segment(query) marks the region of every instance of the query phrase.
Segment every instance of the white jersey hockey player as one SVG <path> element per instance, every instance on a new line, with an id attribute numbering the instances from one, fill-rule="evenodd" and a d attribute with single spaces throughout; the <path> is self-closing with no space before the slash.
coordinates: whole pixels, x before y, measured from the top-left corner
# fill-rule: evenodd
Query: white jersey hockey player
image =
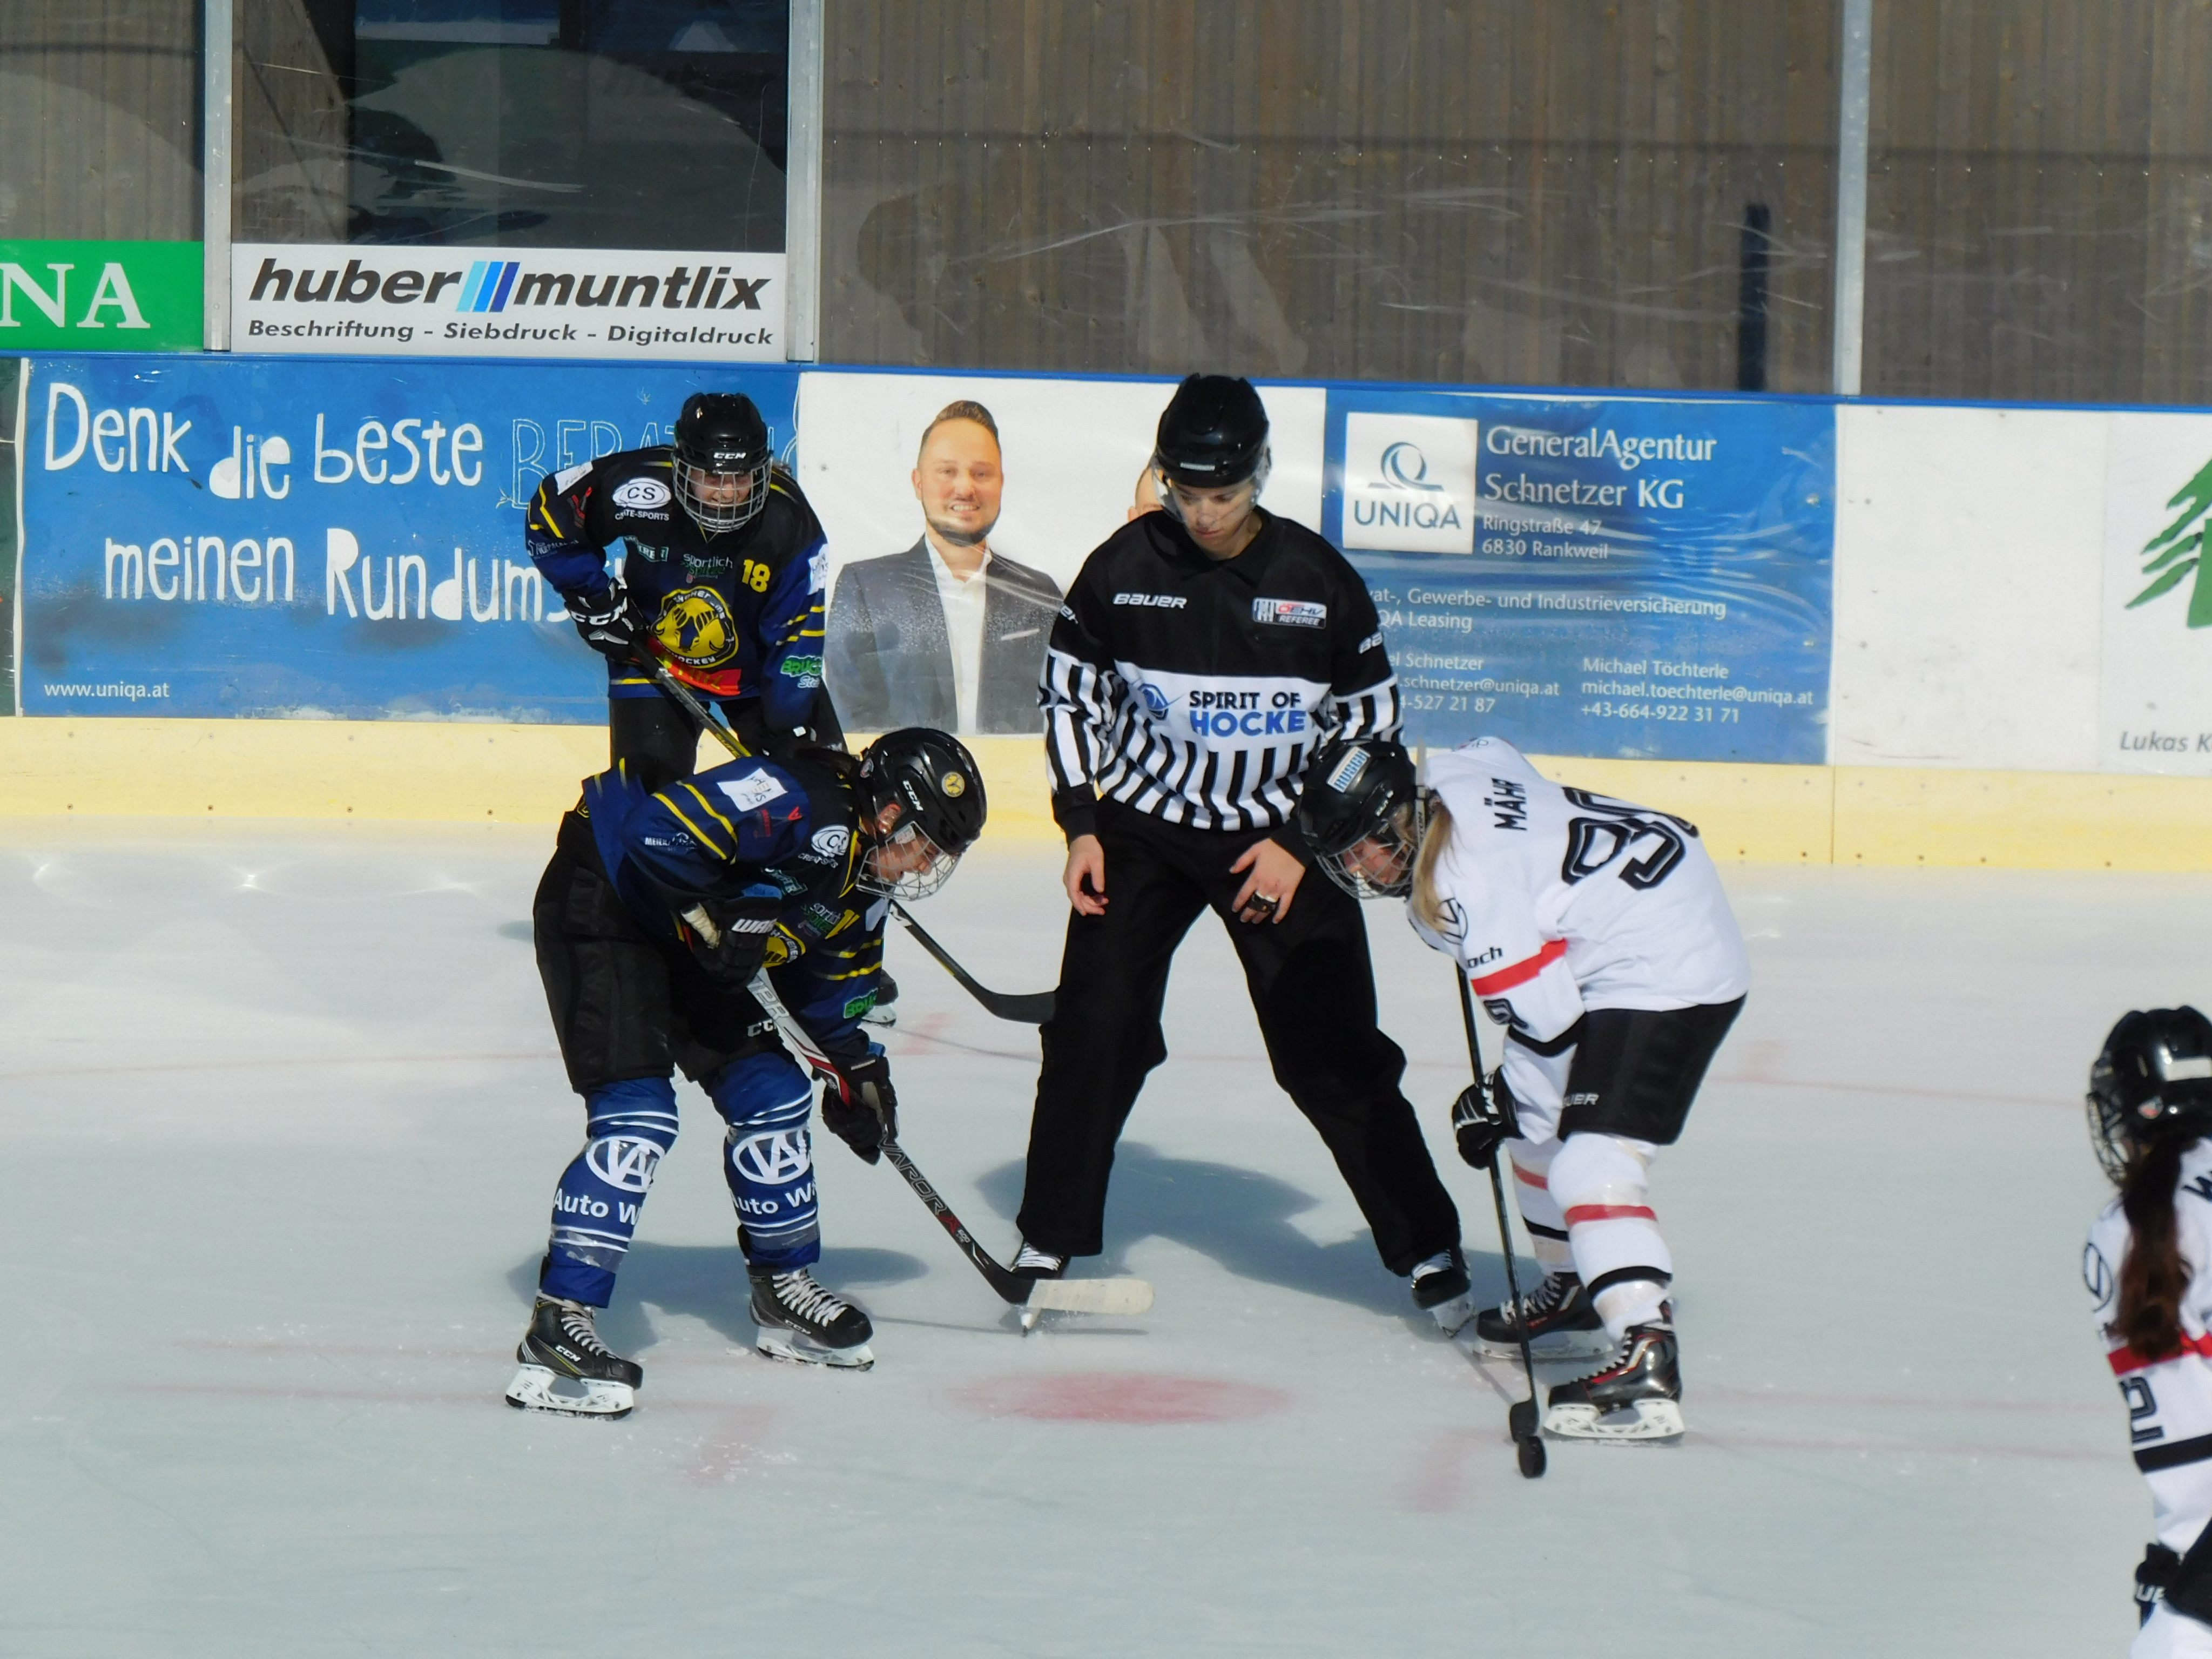
<path id="1" fill-rule="evenodd" d="M 1675 1141 L 1711 1058 L 1742 1006 L 1749 970 L 1741 934 L 1695 827 L 1677 817 L 1549 781 L 1508 743 L 1488 738 L 1431 757 L 1425 789 L 1398 744 L 1374 740 L 1332 745 L 1315 759 L 1302 794 L 1301 826 L 1330 879 L 1363 896 L 1405 895 L 1422 939 L 1457 961 L 1488 1012 L 1509 1034 L 1491 1089 L 1469 1088 L 1454 1108 L 1454 1129 L 1465 1160 L 1486 1170 L 1502 1145 L 1510 1153 L 1522 1212 L 1547 1279 L 1522 1307 L 1535 1352 L 1550 1358 L 1611 1352 L 1610 1364 L 1551 1390 L 1543 1424 L 1552 1433 L 1602 1439 L 1665 1438 L 1682 1433 L 1679 1354 L 1667 1292 L 1674 1266 L 1647 1192 L 1648 1169 L 1659 1147 Z M 1480 1315 L 1476 1330 L 1486 1345 L 1517 1350 L 1516 1310 L 1509 1305 Z"/>
<path id="2" fill-rule="evenodd" d="M 2084 1275 L 2094 1299 L 2096 1328 L 2126 1409 L 2132 1455 L 2151 1489 L 2156 1538 L 2136 1571 L 2136 1597 L 2142 1620 L 2130 1659 L 2194 1659 L 2212 1655 L 2212 1544 L 2205 1525 L 2212 1512 L 2212 1023 L 2192 1007 L 2130 1012 L 2117 1024 L 2092 1070 L 2088 1100 L 2093 1143 L 2120 1194 L 2096 1218 L 2084 1255 Z"/>

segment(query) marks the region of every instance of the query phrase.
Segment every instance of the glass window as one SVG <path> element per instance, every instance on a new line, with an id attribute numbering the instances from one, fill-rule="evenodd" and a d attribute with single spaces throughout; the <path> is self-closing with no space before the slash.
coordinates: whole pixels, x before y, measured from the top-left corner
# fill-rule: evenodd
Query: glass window
<path id="1" fill-rule="evenodd" d="M 2036 6 L 1991 5 L 1984 0 L 1876 0 L 1875 21 L 1868 225 L 1865 389 L 1871 395 L 2063 401 L 2204 403 L 2212 386 L 2212 124 L 2208 125 L 2205 66 L 2212 62 L 2212 12 L 2196 0 L 2050 0 Z"/>
<path id="2" fill-rule="evenodd" d="M 199 9 L 195 0 L 8 0 L 0 15 L 0 240 L 197 240 L 201 216 Z"/>
<path id="3" fill-rule="evenodd" d="M 774 252 L 783 249 L 788 0 L 259 0 L 240 10 L 235 234 L 240 241 L 332 241 L 617 249 L 706 248 Z"/>
<path id="4" fill-rule="evenodd" d="M 1136 0 L 1112 6 L 979 7 L 963 0 L 852 0 L 827 10 L 823 346 L 826 359 L 957 366 L 1175 372 L 1202 361 L 1273 375 L 1651 387 L 1827 389 L 1839 16 L 1834 0 L 1708 0 L 1686 6 L 1621 5 L 1608 0 Z"/>

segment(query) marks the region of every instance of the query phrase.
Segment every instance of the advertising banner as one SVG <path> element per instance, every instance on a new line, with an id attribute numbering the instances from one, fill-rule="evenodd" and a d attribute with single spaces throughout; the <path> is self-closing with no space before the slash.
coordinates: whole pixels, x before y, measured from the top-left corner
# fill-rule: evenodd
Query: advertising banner
<path id="1" fill-rule="evenodd" d="M 782 253 L 631 252 L 455 246 L 238 244 L 233 249 L 233 345 L 239 352 L 588 359 L 630 358 L 758 362 L 783 362 L 786 258 Z"/>
<path id="2" fill-rule="evenodd" d="M 2105 477 L 2106 527 L 2099 769 L 2212 776 L 2212 574 L 2207 574 L 2205 534 L 2212 521 L 2212 417 L 2197 415 L 2119 411 L 2110 416 Z"/>
<path id="3" fill-rule="evenodd" d="M 1328 486 L 1322 527 L 1368 579 L 1405 693 L 1408 744 L 1443 746 L 1494 734 L 1533 751 L 1590 756 L 1820 763 L 1825 761 L 1832 611 L 1834 416 L 1828 404 L 1808 402 L 1510 396 L 1350 386 L 1328 391 Z"/>
<path id="4" fill-rule="evenodd" d="M 605 719 L 605 673 L 529 561 L 522 542 L 523 508 L 543 474 L 619 450 L 665 441 L 684 398 L 698 389 L 741 390 L 757 403 L 787 459 L 793 447 L 796 375 L 785 369 L 320 362 L 224 357 L 42 358 L 29 368 L 21 455 L 27 535 L 21 562 L 22 712 L 33 714 L 325 717 L 595 722 Z"/>
<path id="5" fill-rule="evenodd" d="M 0 352 L 198 350 L 203 346 L 204 252 L 200 242 L 0 240 Z"/>
<path id="6" fill-rule="evenodd" d="M 1054 609 L 1087 556 L 1128 519 L 1149 463 L 1160 414 L 1175 392 L 1175 380 L 815 372 L 801 379 L 802 483 L 826 527 L 832 568 L 827 683 L 847 725 L 861 731 L 922 723 L 960 731 L 1008 733 L 1041 731 L 1036 690 Z M 1272 428 L 1273 464 L 1262 501 L 1271 510 L 1313 526 L 1322 514 L 1324 392 L 1320 386 L 1261 386 Z M 971 561 L 988 556 L 980 614 L 949 611 L 923 537 L 931 524 Z"/>
<path id="7" fill-rule="evenodd" d="M 16 667 L 20 654 L 19 568 L 21 507 L 19 436 L 22 425 L 21 389 L 25 365 L 18 359 L 0 357 L 0 717 L 20 714 Z"/>

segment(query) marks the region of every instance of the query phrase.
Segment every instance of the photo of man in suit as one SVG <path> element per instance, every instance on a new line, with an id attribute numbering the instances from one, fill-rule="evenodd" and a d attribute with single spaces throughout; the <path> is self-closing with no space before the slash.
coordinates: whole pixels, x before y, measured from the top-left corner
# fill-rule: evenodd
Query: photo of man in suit
<path id="1" fill-rule="evenodd" d="M 945 406 L 925 429 L 911 481 L 926 523 L 922 536 L 905 551 L 848 565 L 837 578 L 829 619 L 825 679 L 846 729 L 873 732 L 915 725 L 969 733 L 1034 733 L 1042 730 L 1036 690 L 1048 632 L 1062 596 L 1051 579 L 995 551 L 988 540 L 999 518 L 1005 481 L 997 422 L 981 404 L 961 399 Z"/>

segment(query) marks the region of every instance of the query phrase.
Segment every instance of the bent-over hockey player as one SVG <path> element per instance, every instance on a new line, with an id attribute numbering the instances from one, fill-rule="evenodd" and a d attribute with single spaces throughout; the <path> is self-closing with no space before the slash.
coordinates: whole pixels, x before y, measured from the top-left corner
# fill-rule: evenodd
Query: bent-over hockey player
<path id="1" fill-rule="evenodd" d="M 1371 969 L 1359 907 L 1324 883 L 1310 883 L 1288 824 L 1304 760 L 1326 732 L 1390 732 L 1399 722 L 1398 690 L 1367 587 L 1340 553 L 1313 532 L 1257 506 L 1268 465 L 1267 416 L 1256 392 L 1242 380 L 1191 375 L 1160 418 L 1154 460 L 1164 510 L 1135 516 L 1087 558 L 1051 634 L 1042 684 L 1054 816 L 1069 841 L 1063 882 L 1072 903 L 1054 1014 L 1047 1024 L 1018 1222 L 1024 1242 L 1015 1270 L 1056 1278 L 1072 1256 L 1097 1254 L 1115 1146 L 1146 1076 L 1166 1057 L 1159 1018 L 1174 949 L 1204 909 L 1220 916 L 1239 957 L 1276 1079 L 1322 1136 L 1367 1220 L 1382 1261 L 1449 1331 L 1471 1312 L 1456 1214 L 1399 1086 L 1405 1057 L 1377 1028 Z"/>
<path id="2" fill-rule="evenodd" d="M 2098 1331 L 2125 1407 L 2134 1459 L 2151 1489 L 2155 1536 L 2136 1574 L 2141 1624 L 2130 1659 L 2205 1659 L 2212 1651 L 2212 1023 L 2193 1007 L 2129 1012 L 2114 1026 L 2092 1068 L 2087 1100 L 2093 1146 L 2118 1193 L 2092 1225 L 2083 1263 Z"/>
<path id="3" fill-rule="evenodd" d="M 1407 895 L 1416 933 L 1457 962 L 1488 1012 L 1507 1029 L 1503 1059 L 1489 1090 L 1471 1085 L 1455 1103 L 1452 1124 L 1463 1159 L 1486 1170 L 1503 1146 L 1511 1158 L 1520 1208 L 1546 1278 L 1523 1304 L 1534 1351 L 1556 1357 L 1613 1352 L 1601 1370 L 1550 1390 L 1543 1426 L 1554 1434 L 1605 1439 L 1663 1438 L 1682 1433 L 1679 1352 L 1668 1295 L 1673 1262 L 1647 1194 L 1648 1170 L 1658 1148 L 1676 1141 L 1711 1060 L 1740 1011 L 1748 986 L 1748 958 L 1713 865 L 1693 827 L 1680 818 L 1547 781 L 1509 743 L 1486 738 L 1431 757 L 1426 791 L 1398 744 L 1373 740 L 1332 744 L 1314 759 L 1302 798 L 1299 825 L 1332 882 L 1359 896 Z M 1502 1351 L 1518 1352 L 1511 1307 L 1479 1315 L 1478 1337 Z"/>
<path id="4" fill-rule="evenodd" d="M 608 659 L 611 759 L 651 758 L 674 773 L 692 770 L 700 731 L 694 719 L 660 691 L 641 659 L 649 655 L 727 714 L 750 750 L 784 755 L 808 744 L 840 744 L 842 738 L 823 684 L 826 545 L 823 532 L 795 480 L 774 465 L 771 436 L 756 405 L 740 393 L 696 393 L 684 404 L 670 444 L 616 453 L 546 477 L 526 513 L 526 544 L 537 568 L 562 595 L 582 638 Z M 619 543 L 623 550 L 620 577 L 609 570 L 607 551 Z"/>
<path id="5" fill-rule="evenodd" d="M 674 1144 L 678 1121 L 672 1077 L 677 1067 L 702 1086 L 727 1125 L 724 1171 L 736 1210 L 761 1351 L 779 1358 L 862 1368 L 872 1363 L 867 1316 L 811 1277 L 821 1245 L 808 1121 L 812 1088 L 747 987 L 763 970 L 786 1007 L 836 1068 L 823 1094 L 823 1122 L 870 1164 L 896 1130 L 896 1099 L 884 1050 L 859 1032 L 877 983 L 888 901 L 934 892 L 982 829 L 987 808 L 981 780 L 963 745 L 941 732 L 908 728 L 881 737 L 860 757 L 816 749 L 779 763 L 737 760 L 654 789 L 648 763 L 627 761 L 586 781 L 581 803 L 566 817 L 532 908 L 537 956 L 569 1082 L 586 1104 L 586 1140 L 560 1179 L 538 1297 L 507 1399 L 518 1407 L 614 1416 L 629 1410 L 642 1370 L 599 1340 L 594 1312 L 606 1306 L 661 1156 Z"/>

